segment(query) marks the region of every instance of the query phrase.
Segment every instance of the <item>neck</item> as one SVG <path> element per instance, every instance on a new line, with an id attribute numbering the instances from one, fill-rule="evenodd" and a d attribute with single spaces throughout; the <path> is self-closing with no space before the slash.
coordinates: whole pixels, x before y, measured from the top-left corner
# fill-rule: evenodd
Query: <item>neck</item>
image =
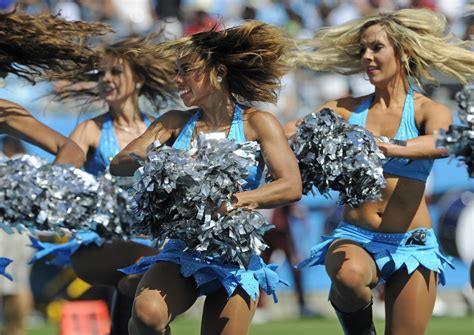
<path id="1" fill-rule="evenodd" d="M 409 88 L 409 81 L 405 78 L 397 77 L 396 79 L 392 80 L 387 83 L 382 85 L 376 86 L 375 91 L 375 96 L 374 100 L 377 101 L 382 102 L 388 107 L 393 104 L 396 105 L 403 105 Z"/>
<path id="2" fill-rule="evenodd" d="M 138 104 L 138 101 L 132 101 L 135 99 L 128 99 L 122 102 L 118 102 L 114 104 L 109 104 L 110 109 L 109 110 L 115 123 L 122 126 L 130 126 L 134 124 L 139 120 L 141 120 L 141 117 Z"/>
<path id="3" fill-rule="evenodd" d="M 232 119 L 234 107 L 235 103 L 230 94 L 226 94 L 222 93 L 217 93 L 213 95 L 203 104 L 200 107 L 202 111 L 202 115 L 201 120 L 207 125 L 211 128 L 229 124 Z"/>

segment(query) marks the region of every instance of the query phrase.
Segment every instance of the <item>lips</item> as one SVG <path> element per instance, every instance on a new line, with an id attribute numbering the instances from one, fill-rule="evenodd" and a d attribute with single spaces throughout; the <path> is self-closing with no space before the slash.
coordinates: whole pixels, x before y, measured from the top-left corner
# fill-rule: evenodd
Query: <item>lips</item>
<path id="1" fill-rule="evenodd" d="M 180 89 L 179 92 L 180 97 L 182 97 L 187 94 L 191 92 L 191 89 Z"/>
<path id="2" fill-rule="evenodd" d="M 379 68 L 375 66 L 368 66 L 366 71 L 369 75 L 375 73 L 375 71 L 379 70 Z"/>
<path id="3" fill-rule="evenodd" d="M 103 86 L 101 90 L 102 92 L 102 93 L 107 95 L 111 93 L 114 89 L 113 87 L 109 86 L 104 86 L 104 88 Z"/>

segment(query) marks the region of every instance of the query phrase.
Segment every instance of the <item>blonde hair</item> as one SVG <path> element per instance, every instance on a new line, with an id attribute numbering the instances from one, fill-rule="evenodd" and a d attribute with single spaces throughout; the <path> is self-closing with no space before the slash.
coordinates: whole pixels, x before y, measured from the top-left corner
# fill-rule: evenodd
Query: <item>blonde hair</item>
<path id="1" fill-rule="evenodd" d="M 210 73 L 211 86 L 218 87 L 217 75 L 219 65 L 224 65 L 227 69 L 227 81 L 230 92 L 238 98 L 250 102 L 276 102 L 280 83 L 280 77 L 287 73 L 291 68 L 288 62 L 287 55 L 292 45 L 290 41 L 278 27 L 255 21 L 247 21 L 241 25 L 220 31 L 213 30 L 199 33 L 170 42 L 172 47 L 176 48 L 178 57 L 197 56 L 197 61 L 194 65 L 193 69 L 202 69 Z"/>
<path id="2" fill-rule="evenodd" d="M 321 29 L 312 40 L 300 42 L 301 47 L 313 47 L 314 51 L 301 51 L 294 54 L 294 61 L 316 70 L 329 70 L 344 74 L 351 74 L 363 72 L 360 61 L 360 39 L 362 34 L 368 27 L 378 24 L 382 26 L 403 64 L 408 77 L 413 78 L 419 86 L 422 80 L 436 81 L 430 71 L 436 70 L 455 78 L 464 84 L 474 72 L 474 52 L 467 50 L 468 43 L 460 40 L 447 31 L 447 21 L 443 15 L 426 9 L 404 9 L 395 12 L 378 14 L 363 18 L 350 21 L 341 25 Z M 401 56 L 406 54 L 406 58 Z"/>
<path id="3" fill-rule="evenodd" d="M 100 23 L 80 22 L 69 22 L 52 15 L 44 15 L 34 16 L 16 11 L 7 13 L 0 13 L 0 71 L 15 74 L 32 82 L 43 79 L 52 80 L 67 78 L 81 72 L 93 69 L 99 61 L 99 54 L 86 45 L 88 38 L 98 35 L 102 35 L 111 31 L 110 26 Z"/>

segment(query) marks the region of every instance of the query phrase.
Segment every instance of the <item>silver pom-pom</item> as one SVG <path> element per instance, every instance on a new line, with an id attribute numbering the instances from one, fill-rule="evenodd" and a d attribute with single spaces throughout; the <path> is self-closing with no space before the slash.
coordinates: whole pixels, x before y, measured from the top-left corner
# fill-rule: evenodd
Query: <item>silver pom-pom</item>
<path id="1" fill-rule="evenodd" d="M 295 140 L 291 145 L 299 163 L 302 179 L 304 195 L 313 191 L 314 186 L 323 195 L 327 196 L 330 190 L 339 191 L 339 202 L 355 207 L 366 201 L 372 201 L 381 199 L 381 189 L 386 186 L 383 174 L 382 162 L 384 156 L 376 144 L 373 135 L 364 128 L 346 123 L 342 118 L 334 113 L 331 109 L 326 108 L 317 113 L 306 116 L 298 126 Z"/>
<path id="2" fill-rule="evenodd" d="M 97 194 L 96 195 L 97 198 L 93 214 L 88 218 L 87 222 L 89 229 L 97 232 L 100 237 L 107 239 L 114 237 L 125 239 L 133 236 L 131 231 L 134 218 L 133 212 L 131 207 L 132 197 L 127 190 L 133 183 L 126 177 L 118 177 L 112 176 L 108 171 L 97 178 L 98 182 Z"/>
<path id="3" fill-rule="evenodd" d="M 230 200 L 232 194 L 243 190 L 246 183 L 245 179 L 248 175 L 247 167 L 256 164 L 256 156 L 259 151 L 259 145 L 253 141 L 240 144 L 227 140 L 208 140 L 200 135 L 197 142 L 189 151 L 183 151 L 167 146 L 154 145 L 148 152 L 143 166 L 138 169 L 135 175 L 137 181 L 134 187 L 134 205 L 136 216 L 134 231 L 156 238 L 162 244 L 168 239 L 179 239 L 184 241 L 190 251 L 196 251 L 204 258 L 209 256 L 231 263 L 237 263 L 245 267 L 252 253 L 258 254 L 266 247 L 263 241 L 263 233 L 271 227 L 257 212 L 245 210 L 236 210 L 224 216 L 220 214 L 219 209 L 223 203 Z"/>
<path id="4" fill-rule="evenodd" d="M 31 229 L 45 230 L 63 232 L 64 229 L 72 230 L 77 229 L 88 229 L 87 218 L 93 213 L 96 201 L 96 195 L 98 184 L 94 177 L 78 169 L 68 166 L 58 166 L 49 164 L 35 156 L 25 155 L 18 159 L 4 161 L 0 166 L 0 197 L 3 201 L 0 210 L 0 219 L 4 225 L 17 228 L 25 226 Z"/>
<path id="5" fill-rule="evenodd" d="M 0 161 L 0 227 L 9 232 L 20 231 L 26 228 L 33 231 L 37 230 L 73 234 L 78 230 L 92 230 L 96 232 L 102 237 L 107 238 L 115 237 L 127 238 L 131 236 L 131 228 L 133 220 L 133 213 L 131 209 L 131 198 L 129 194 L 124 188 L 124 178 L 116 178 L 107 173 L 97 178 L 83 171 L 70 166 L 52 165 L 45 160 L 35 156 L 25 155 L 16 159 Z"/>
<path id="6" fill-rule="evenodd" d="M 456 96 L 456 100 L 458 103 L 458 115 L 463 125 L 450 125 L 448 131 L 442 129 L 438 131 L 438 139 L 436 145 L 438 147 L 447 149 L 448 153 L 451 155 L 460 157 L 465 163 L 468 169 L 469 176 L 474 178 L 474 85 L 470 84 L 465 86 Z"/>

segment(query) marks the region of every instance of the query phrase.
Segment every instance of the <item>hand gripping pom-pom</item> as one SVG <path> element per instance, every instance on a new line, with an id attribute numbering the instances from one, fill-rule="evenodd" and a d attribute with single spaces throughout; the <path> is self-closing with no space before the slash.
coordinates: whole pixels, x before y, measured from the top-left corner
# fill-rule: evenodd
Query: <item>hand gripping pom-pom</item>
<path id="1" fill-rule="evenodd" d="M 243 190 L 248 174 L 248 166 L 256 164 L 259 147 L 254 141 L 240 144 L 227 140 L 209 140 L 199 137 L 197 144 L 188 151 L 183 151 L 167 146 L 153 145 L 148 151 L 146 160 L 136 173 L 136 181 L 133 192 L 133 205 L 136 216 L 134 232 L 152 236 L 162 243 L 169 239 L 178 239 L 185 242 L 188 250 L 200 255 L 204 258 L 209 257 L 245 267 L 251 254 L 259 254 L 266 246 L 263 241 L 263 233 L 272 227 L 264 218 L 255 211 L 243 210 L 235 210 L 223 216 L 219 210 L 223 204 L 230 200 L 232 194 Z"/>

